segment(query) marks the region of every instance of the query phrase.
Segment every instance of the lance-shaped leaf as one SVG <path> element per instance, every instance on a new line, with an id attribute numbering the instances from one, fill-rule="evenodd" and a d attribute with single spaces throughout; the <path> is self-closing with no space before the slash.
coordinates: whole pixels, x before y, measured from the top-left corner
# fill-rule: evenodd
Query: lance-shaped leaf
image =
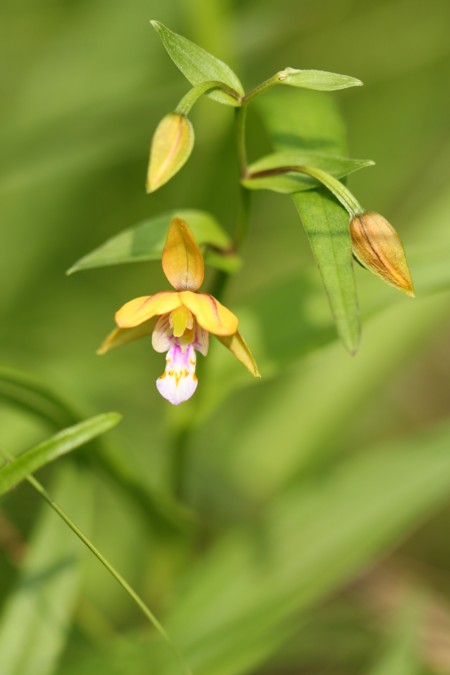
<path id="1" fill-rule="evenodd" d="M 189 81 L 194 85 L 209 81 L 221 82 L 235 92 L 234 96 L 217 89 L 206 94 L 211 98 L 221 103 L 233 106 L 240 106 L 239 98 L 245 94 L 241 83 L 235 73 L 223 62 L 186 38 L 172 31 L 158 21 L 151 21 L 152 25 L 158 33 L 165 48 L 174 63 Z"/>
<path id="2" fill-rule="evenodd" d="M 322 277 L 338 332 L 345 346 L 351 353 L 355 353 L 359 342 L 360 328 L 359 311 L 353 269 L 348 214 L 324 188 L 291 194 L 301 218 Z M 331 99 L 315 92 L 301 90 L 286 92 L 282 99 L 279 91 L 274 90 L 258 102 L 259 109 L 277 150 L 304 153 L 312 151 L 324 152 L 339 156 L 346 152 L 345 133 L 339 113 Z M 286 107 L 286 93 L 289 103 Z"/>
<path id="3" fill-rule="evenodd" d="M 349 231 L 349 221 L 347 211 L 323 188 L 316 191 L 293 194 L 292 198 L 300 216 L 307 235 L 327 293 L 337 330 L 345 346 L 351 354 L 356 353 L 359 344 L 360 334 L 359 310 L 352 261 L 352 249 Z"/>
<path id="4" fill-rule="evenodd" d="M 307 166 L 318 168 L 337 178 L 341 178 L 361 169 L 375 164 L 372 160 L 347 158 L 318 152 L 306 151 L 288 150 L 267 155 L 248 166 L 248 176 L 241 181 L 246 188 L 255 190 L 264 189 L 270 190 L 280 193 L 291 193 L 319 187 L 319 183 L 315 179 L 296 171 L 296 167 Z"/>
<path id="5" fill-rule="evenodd" d="M 350 76 L 319 70 L 300 70 L 287 67 L 278 74 L 278 79 L 281 84 L 320 91 L 330 91 L 343 89 L 355 86 L 362 86 L 363 84 L 360 80 Z"/>
<path id="6" fill-rule="evenodd" d="M 234 272 L 239 268 L 240 260 L 232 250 L 232 242 L 230 236 L 223 230 L 215 217 L 207 212 L 193 209 L 181 209 L 176 211 L 171 211 L 144 221 L 117 234 L 96 249 L 79 260 L 68 270 L 68 274 L 82 270 L 112 265 L 161 259 L 169 225 L 174 217 L 179 217 L 187 222 L 198 244 L 205 249 L 205 263 L 228 272 Z"/>
<path id="7" fill-rule="evenodd" d="M 0 495 L 6 492 L 23 480 L 31 473 L 86 443 L 117 425 L 121 418 L 119 413 L 106 413 L 97 416 L 65 429 L 21 455 L 11 462 L 0 469 Z"/>

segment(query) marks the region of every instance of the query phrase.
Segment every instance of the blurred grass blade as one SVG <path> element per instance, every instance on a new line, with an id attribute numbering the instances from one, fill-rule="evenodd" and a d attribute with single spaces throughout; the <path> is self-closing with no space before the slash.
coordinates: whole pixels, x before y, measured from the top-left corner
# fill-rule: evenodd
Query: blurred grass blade
<path id="1" fill-rule="evenodd" d="M 279 78 L 281 84 L 320 91 L 331 91 L 343 89 L 356 86 L 362 86 L 363 83 L 360 80 L 350 76 L 319 70 L 299 70 L 288 67 L 280 73 Z"/>
<path id="2" fill-rule="evenodd" d="M 274 153 L 264 157 L 251 164 L 248 168 L 249 177 L 241 181 L 244 186 L 249 189 L 267 189 L 282 193 L 290 193 L 320 187 L 319 182 L 308 176 L 293 172 L 281 174 L 277 173 L 278 169 L 299 166 L 311 166 L 325 171 L 337 178 L 342 178 L 356 171 L 374 164 L 373 160 L 353 159 L 315 152 L 292 150 Z"/>
<path id="3" fill-rule="evenodd" d="M 71 406 L 56 392 L 50 387 L 28 373 L 0 365 L 0 397 L 5 398 L 27 412 L 42 418 L 57 428 L 61 428 L 77 421 L 77 416 Z"/>
<path id="4" fill-rule="evenodd" d="M 140 609 L 150 623 L 165 641 L 177 659 L 179 665 L 182 669 L 185 675 L 192 675 L 189 667 L 185 661 L 182 655 L 174 644 L 161 624 L 147 605 L 133 588 L 75 523 L 68 515 L 33 476 L 29 476 L 27 480 L 64 522 L 69 529 L 75 534 L 97 559 Z"/>
<path id="5" fill-rule="evenodd" d="M 96 437 L 104 433 L 117 425 L 121 418 L 120 414 L 111 412 L 99 415 L 82 422 L 74 426 L 65 429 L 21 455 L 9 463 L 0 468 L 0 495 L 14 487 L 31 473 L 64 455 L 72 451 Z"/>
<path id="6" fill-rule="evenodd" d="M 423 631 L 423 624 L 425 619 L 424 604 L 424 598 L 414 597 L 406 601 L 402 608 L 390 623 L 386 646 L 374 667 L 370 669 L 367 675 L 422 675 L 423 671 L 420 655 L 421 647 L 421 635 Z"/>
<path id="7" fill-rule="evenodd" d="M 146 521 L 161 534 L 173 534 L 190 528 L 195 520 L 192 513 L 179 505 L 167 495 L 156 494 L 140 474 L 134 471 L 130 463 L 118 452 L 113 454 L 110 449 L 105 447 L 101 439 L 97 438 L 93 441 L 95 452 L 89 452 L 86 456 L 86 460 L 122 491 L 142 512 Z M 28 373 L 5 367 L 0 367 L 0 395 L 30 414 L 35 415 L 48 422 L 57 429 L 77 422 L 83 416 L 48 385 L 43 383 Z M 85 449 L 79 451 L 84 454 Z"/>
<path id="8" fill-rule="evenodd" d="M 305 229 L 325 287 L 338 333 L 350 354 L 356 354 L 360 338 L 360 321 L 355 279 L 353 270 L 351 242 L 349 232 L 349 220 L 347 211 L 323 189 L 291 195 Z"/>
<path id="9" fill-rule="evenodd" d="M 77 262 L 68 270 L 68 274 L 81 270 L 119 264 L 155 260 L 160 260 L 165 242 L 169 225 L 176 215 L 187 222 L 199 246 L 206 247 L 206 262 L 216 267 L 227 271 L 237 264 L 237 257 L 229 252 L 231 245 L 231 240 L 229 236 L 221 227 L 215 217 L 204 211 L 189 209 L 181 209 L 154 217 L 124 231 L 113 237 Z M 208 247 L 212 247 L 214 255 L 208 258 Z M 221 250 L 225 251 L 222 256 Z"/>
<path id="10" fill-rule="evenodd" d="M 179 586 L 182 590 L 165 620 L 168 629 L 183 651 L 196 675 L 239 675 L 259 671 L 261 664 L 269 659 L 301 629 L 301 617 L 308 621 L 309 612 L 350 578 L 397 545 L 414 529 L 447 501 L 450 476 L 450 422 L 423 436 L 356 454 L 320 478 L 309 478 L 269 501 L 258 519 L 238 528 L 234 525 L 192 569 L 187 570 Z M 143 666 L 161 675 L 172 675 L 173 669 L 169 663 L 155 663 L 154 644 L 149 644 L 147 649 L 138 643 L 135 656 L 129 648 L 126 659 L 120 657 L 121 646 L 111 643 L 92 657 L 78 663 L 66 663 L 60 675 L 95 674 L 95 664 L 101 662 L 105 673 L 127 675 L 127 666 L 132 661 L 137 673 Z"/>
<path id="11" fill-rule="evenodd" d="M 238 78 L 229 66 L 186 38 L 172 31 L 158 21 L 151 21 L 152 25 L 159 35 L 164 46 L 174 63 L 185 76 L 191 84 L 196 85 L 206 81 L 220 81 L 235 91 L 239 96 L 243 96 L 244 90 Z M 233 106 L 240 106 L 239 102 L 231 96 L 221 91 L 215 90 L 206 95 L 219 102 Z"/>
<path id="12" fill-rule="evenodd" d="M 0 619 L 0 675 L 48 675 L 53 672 L 65 645 L 70 625 L 71 616 L 76 599 L 80 577 L 80 566 L 83 552 L 70 531 L 45 505 L 35 526 L 31 541 L 16 584 L 6 601 Z M 54 487 L 55 496 L 71 508 L 76 509 L 82 527 L 89 527 L 91 508 L 91 488 L 89 476 L 80 473 L 74 466 L 58 466 Z"/>

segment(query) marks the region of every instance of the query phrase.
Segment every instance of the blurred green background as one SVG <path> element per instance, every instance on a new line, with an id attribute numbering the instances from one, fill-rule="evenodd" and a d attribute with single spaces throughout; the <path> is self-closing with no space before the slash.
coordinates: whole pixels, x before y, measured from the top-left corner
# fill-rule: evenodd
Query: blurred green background
<path id="1" fill-rule="evenodd" d="M 450 396 L 449 313 L 450 198 L 448 188 L 450 98 L 448 94 L 450 8 L 446 0 L 357 2 L 352 0 L 193 0 L 189 2 L 95 0 L 2 0 L 1 171 L 0 366 L 23 371 L 55 390 L 84 416 L 108 410 L 123 412 L 123 423 L 105 439 L 105 454 L 126 466 L 131 475 L 120 486 L 91 464 L 79 466 L 74 486 L 60 490 L 60 501 L 154 608 L 197 674 L 261 673 L 269 675 L 450 673 L 449 536 L 450 438 L 448 426 Z M 144 190 L 149 140 L 158 122 L 189 89 L 148 23 L 154 17 L 230 63 L 248 89 L 285 66 L 330 70 L 362 78 L 365 87 L 332 94 L 347 125 L 351 156 L 374 158 L 376 166 L 351 177 L 348 184 L 362 204 L 383 214 L 401 233 L 416 282 L 417 298 L 412 302 L 357 268 L 364 333 L 359 356 L 351 358 L 336 340 L 325 295 L 296 212 L 288 197 L 266 192 L 254 193 L 250 235 L 243 249 L 244 266 L 227 288 L 226 304 L 236 310 L 264 379 L 255 383 L 219 344 L 200 368 L 200 384 L 195 400 L 178 409 L 169 408 L 153 388 L 164 362 L 145 340 L 100 358 L 94 352 L 112 326 L 113 312 L 128 299 L 167 287 L 159 263 L 141 264 L 64 275 L 73 262 L 117 232 L 148 217 L 179 206 L 211 210 L 229 230 L 237 213 L 237 174 L 231 110 L 204 99 L 192 111 L 197 143 L 187 166 L 168 185 L 149 197 Z M 81 548 L 29 490 L 22 486 L 0 504 L 0 594 L 3 610 L 0 643 L 10 634 L 16 653 L 28 650 L 30 659 L 0 668 L 1 675 L 181 673 L 119 587 Z M 37 626 L 9 613 L 24 553 L 45 517 L 62 551 L 75 549 L 70 563 L 83 574 L 61 582 L 61 617 L 39 641 Z M 49 435 L 55 428 L 16 404 L 6 389 L 0 391 L 0 445 L 18 453 Z M 256 114 L 250 114 L 250 159 L 264 153 L 268 143 Z M 50 573 L 41 580 L 42 601 L 58 594 Z M 415 270 L 414 254 L 429 250 L 428 266 Z M 60 481 L 59 466 L 43 473 L 43 482 Z M 42 566 L 51 565 L 53 546 L 43 546 Z M 182 431 L 192 416 L 196 424 L 186 443 Z M 186 518 L 173 497 L 176 488 L 190 515 Z"/>

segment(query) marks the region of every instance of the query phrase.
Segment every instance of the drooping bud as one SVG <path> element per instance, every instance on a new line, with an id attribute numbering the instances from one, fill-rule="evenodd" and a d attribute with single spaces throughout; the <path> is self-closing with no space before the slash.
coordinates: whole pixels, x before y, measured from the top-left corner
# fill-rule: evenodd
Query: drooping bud
<path id="1" fill-rule="evenodd" d="M 149 193 L 153 192 L 170 180 L 182 167 L 190 156 L 194 142 L 194 131 L 191 123 L 186 116 L 176 113 L 171 113 L 163 118 L 159 124 L 152 138 L 146 188 Z"/>
<path id="2" fill-rule="evenodd" d="M 414 296 L 413 285 L 404 250 L 398 233 L 383 216 L 374 212 L 366 212 L 354 216 L 350 224 L 350 230 L 353 253 L 357 260 L 367 269 L 381 278 L 386 282 L 409 295 Z"/>

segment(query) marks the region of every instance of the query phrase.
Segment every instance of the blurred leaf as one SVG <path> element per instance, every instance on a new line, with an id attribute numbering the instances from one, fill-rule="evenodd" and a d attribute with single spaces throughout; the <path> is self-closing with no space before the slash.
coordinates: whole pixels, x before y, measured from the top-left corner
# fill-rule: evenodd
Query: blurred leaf
<path id="1" fill-rule="evenodd" d="M 254 104 L 261 117 L 264 124 L 277 151 L 300 151 L 301 153 L 309 151 L 325 153 L 331 155 L 343 156 L 347 155 L 346 129 L 336 104 L 332 97 L 322 93 L 307 90 L 283 89 L 274 88 L 258 99 Z"/>
<path id="2" fill-rule="evenodd" d="M 363 160 L 338 157 L 317 152 L 299 152 L 294 150 L 274 153 L 264 157 L 251 164 L 248 168 L 249 177 L 240 182 L 249 189 L 267 189 L 282 193 L 290 193 L 319 187 L 321 185 L 316 180 L 308 176 L 297 173 L 293 170 L 281 175 L 272 170 L 282 167 L 310 166 L 324 170 L 337 178 L 341 178 L 361 169 L 375 164 L 372 160 Z M 268 175 L 254 175 L 261 173 Z"/>
<path id="3" fill-rule="evenodd" d="M 197 242 L 201 246 L 212 247 L 211 256 L 206 251 L 205 262 L 227 271 L 238 265 L 238 258 L 233 254 L 227 252 L 231 245 L 231 240 L 213 216 L 207 212 L 190 209 L 181 209 L 160 215 L 145 221 L 116 235 L 77 262 L 68 270 L 68 274 L 82 270 L 111 265 L 156 260 L 160 260 L 165 242 L 169 225 L 176 215 L 186 221 L 191 229 Z M 223 255 L 221 249 L 226 251 Z"/>
<path id="4" fill-rule="evenodd" d="M 355 455 L 320 479 L 312 479 L 295 486 L 267 502 L 262 513 L 245 526 L 237 527 L 217 540 L 210 551 L 182 579 L 176 601 L 165 620 L 169 631 L 179 645 L 196 675 L 240 675 L 253 672 L 295 634 L 299 635 L 299 618 L 333 592 L 355 573 L 393 547 L 421 522 L 447 500 L 450 477 L 450 423 L 421 437 Z M 127 659 L 119 659 L 112 642 L 91 660 L 64 665 L 64 675 L 95 673 L 94 666 L 101 663 L 105 673 L 125 675 L 132 661 L 135 672 L 140 674 L 139 661 L 133 662 L 129 651 Z M 158 675 L 171 675 L 175 672 L 169 663 L 155 663 L 154 644 L 141 645 L 137 648 L 142 667 L 154 668 Z"/>
<path id="5" fill-rule="evenodd" d="M 194 515 L 167 495 L 155 493 L 145 480 L 135 471 L 130 463 L 118 452 L 113 454 L 110 449 L 105 447 L 100 439 L 94 440 L 95 452 L 88 451 L 84 456 L 88 463 L 98 470 L 124 493 L 143 513 L 145 520 L 161 534 L 184 531 L 192 526 Z M 50 387 L 28 373 L 2 366 L 0 370 L 0 396 L 14 403 L 27 412 L 47 421 L 54 427 L 59 428 L 76 422 L 83 416 Z M 83 448 L 80 453 L 86 453 Z"/>
<path id="6" fill-rule="evenodd" d="M 58 428 L 77 421 L 77 417 L 69 404 L 47 385 L 42 384 L 38 379 L 24 372 L 4 366 L 0 366 L 0 396 L 14 403 L 29 413 L 39 416 Z"/>
<path id="7" fill-rule="evenodd" d="M 82 550 L 72 533 L 51 510 L 44 506 L 35 528 L 25 560 L 21 568 L 17 584 L 7 600 L 0 617 L 0 663 L 2 675 L 48 675 L 53 672 L 66 642 L 72 612 L 76 599 L 80 577 L 80 564 L 82 557 Z M 55 497 L 60 500 L 70 509 L 76 510 L 79 522 L 85 527 L 89 524 L 91 508 L 89 477 L 81 474 L 72 466 L 58 467 L 54 489 Z"/>
<path id="8" fill-rule="evenodd" d="M 405 602 L 401 610 L 393 620 L 389 621 L 390 629 L 386 642 L 386 648 L 374 667 L 370 669 L 369 675 L 422 675 L 422 666 L 420 656 L 420 639 L 424 615 L 423 598 L 414 597 Z"/>
<path id="9" fill-rule="evenodd" d="M 337 330 L 345 346 L 352 355 L 356 353 L 360 338 L 360 322 L 356 286 L 353 270 L 351 241 L 349 231 L 349 219 L 347 211 L 324 189 L 291 195 L 299 213 L 322 277 L 323 284 L 327 293 Z"/>
<path id="10" fill-rule="evenodd" d="M 229 66 L 186 38 L 170 30 L 159 21 L 151 21 L 152 25 L 158 33 L 165 48 L 177 67 L 194 86 L 206 81 L 219 81 L 236 91 L 239 96 L 243 96 L 244 90 L 238 78 Z M 217 101 L 232 106 L 240 106 L 236 99 L 222 91 L 214 90 L 207 95 Z"/>
<path id="11" fill-rule="evenodd" d="M 330 72 L 318 70 L 299 70 L 288 67 L 279 73 L 279 80 L 281 84 L 287 85 L 320 91 L 330 91 L 343 89 L 355 86 L 362 86 L 363 83 L 359 80 L 350 76 L 338 74 Z"/>
<path id="12" fill-rule="evenodd" d="M 359 344 L 360 332 L 359 312 L 353 268 L 348 214 L 324 188 L 291 195 L 300 216 L 321 274 L 339 336 L 350 353 L 355 353 Z M 260 109 L 269 132 L 279 150 L 307 150 L 311 148 L 318 150 L 325 148 L 333 153 L 343 154 L 346 149 L 338 112 L 326 103 L 327 97 L 318 97 L 304 96 L 305 92 L 295 92 L 296 96 L 291 98 L 290 112 L 285 116 L 285 107 L 279 97 L 273 96 Z"/>
<path id="13" fill-rule="evenodd" d="M 74 426 L 64 429 L 49 439 L 39 444 L 4 466 L 0 468 L 0 495 L 14 487 L 31 473 L 64 455 L 72 451 L 96 437 L 116 426 L 121 419 L 121 414 L 112 412 L 99 415 L 84 421 Z"/>

